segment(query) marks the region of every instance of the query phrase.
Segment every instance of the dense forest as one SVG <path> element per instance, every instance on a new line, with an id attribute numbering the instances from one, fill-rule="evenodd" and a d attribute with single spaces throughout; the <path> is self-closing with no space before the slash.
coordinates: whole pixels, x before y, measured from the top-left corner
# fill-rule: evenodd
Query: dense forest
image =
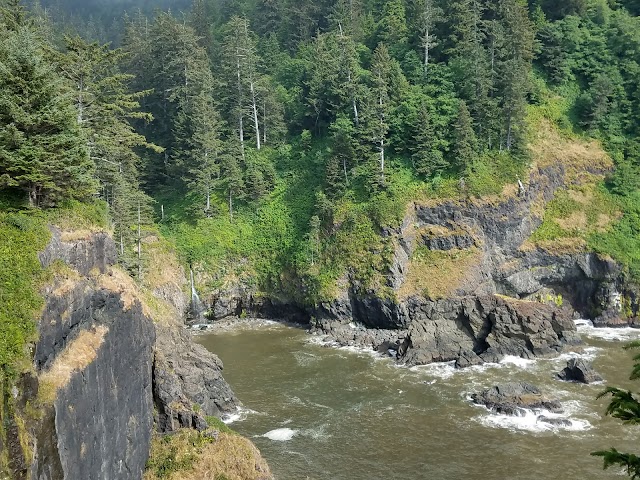
<path id="1" fill-rule="evenodd" d="M 4 191 L 22 195 L 31 207 L 53 207 L 68 198 L 105 201 L 124 265 L 142 276 L 144 259 L 139 249 L 147 227 L 155 222 L 180 251 L 186 264 L 197 264 L 206 270 L 250 276 L 265 292 L 286 292 L 307 303 L 328 297 L 337 279 L 347 270 L 366 288 L 376 288 L 389 252 L 382 233 L 400 222 L 407 202 L 414 198 L 477 197 L 501 193 L 503 186 L 524 178 L 532 159 L 527 140 L 543 116 L 567 136 L 599 138 L 617 164 L 602 191 L 625 212 L 613 229 L 588 236 L 591 247 L 619 259 L 633 276 L 639 274 L 640 193 L 639 90 L 640 56 L 640 4 L 635 1 L 593 0 L 552 1 L 542 0 L 345 0 L 314 2 L 305 0 L 195 1 L 190 6 L 174 1 L 170 10 L 151 10 L 149 1 L 42 2 L 27 9 L 17 0 L 3 0 L 0 53 L 0 175 Z"/>

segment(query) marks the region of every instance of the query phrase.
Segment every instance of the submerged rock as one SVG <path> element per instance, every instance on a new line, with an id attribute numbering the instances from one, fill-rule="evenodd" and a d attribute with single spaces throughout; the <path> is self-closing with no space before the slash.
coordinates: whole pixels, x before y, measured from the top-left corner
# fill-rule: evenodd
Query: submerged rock
<path id="1" fill-rule="evenodd" d="M 560 380 L 578 382 L 587 384 L 602 381 L 603 379 L 593 368 L 591 363 L 583 359 L 574 359 L 569 360 L 566 367 L 556 375 Z"/>
<path id="2" fill-rule="evenodd" d="M 478 393 L 471 394 L 471 399 L 476 404 L 485 406 L 495 413 L 518 416 L 524 415 L 524 409 L 545 409 L 555 413 L 562 413 L 562 407 L 559 401 L 544 396 L 540 390 L 535 386 L 525 382 L 517 382 L 497 385 Z"/>
<path id="3" fill-rule="evenodd" d="M 537 422 L 545 423 L 553 426 L 564 427 L 570 427 L 572 424 L 571 420 L 564 418 L 555 418 L 541 415 L 536 418 Z"/>

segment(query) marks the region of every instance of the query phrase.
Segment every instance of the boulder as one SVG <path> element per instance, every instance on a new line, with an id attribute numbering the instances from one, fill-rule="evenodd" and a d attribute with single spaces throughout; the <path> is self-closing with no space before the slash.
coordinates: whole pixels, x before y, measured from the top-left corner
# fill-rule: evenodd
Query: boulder
<path id="1" fill-rule="evenodd" d="M 583 359 L 579 359 L 573 358 L 568 361 L 566 367 L 560 372 L 557 375 L 560 380 L 578 382 L 587 384 L 602 381 L 603 379 L 593 368 L 591 363 Z"/>
<path id="2" fill-rule="evenodd" d="M 562 407 L 559 401 L 547 397 L 535 386 L 522 381 L 517 383 L 509 383 L 494 386 L 479 393 L 475 393 L 471 395 L 471 399 L 476 404 L 485 406 L 495 413 L 510 415 L 519 416 L 524 414 L 524 409 L 545 409 L 555 413 L 562 413 Z"/>

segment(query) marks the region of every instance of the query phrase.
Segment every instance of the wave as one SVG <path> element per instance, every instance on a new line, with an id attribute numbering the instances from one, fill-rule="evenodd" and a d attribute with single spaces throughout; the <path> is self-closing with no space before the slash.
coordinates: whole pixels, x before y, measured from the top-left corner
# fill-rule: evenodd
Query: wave
<path id="1" fill-rule="evenodd" d="M 278 441 L 282 442 L 291 440 L 295 436 L 299 433 L 299 430 L 295 430 L 290 428 L 280 428 L 269 431 L 262 435 L 262 437 L 267 438 L 273 441 Z"/>
<path id="2" fill-rule="evenodd" d="M 538 432 L 554 432 L 571 431 L 576 432 L 589 430 L 593 427 L 587 420 L 570 418 L 566 415 L 554 413 L 544 409 L 536 410 L 525 409 L 522 416 L 513 416 L 494 413 L 485 408 L 489 413 L 476 418 L 482 425 L 493 428 L 503 428 L 515 431 Z M 549 423 L 554 421 L 563 423 Z M 545 418 L 550 421 L 544 421 Z"/>
<path id="3" fill-rule="evenodd" d="M 638 339 L 640 339 L 640 329 L 629 327 L 612 328 L 604 327 L 594 327 L 592 322 L 589 320 L 581 319 L 574 321 L 576 325 L 578 332 L 586 336 L 607 341 L 628 341 Z"/>
<path id="4" fill-rule="evenodd" d="M 244 421 L 251 414 L 257 414 L 258 412 L 245 407 L 236 407 L 236 412 L 224 414 L 221 419 L 223 423 L 228 425 L 240 421 Z"/>

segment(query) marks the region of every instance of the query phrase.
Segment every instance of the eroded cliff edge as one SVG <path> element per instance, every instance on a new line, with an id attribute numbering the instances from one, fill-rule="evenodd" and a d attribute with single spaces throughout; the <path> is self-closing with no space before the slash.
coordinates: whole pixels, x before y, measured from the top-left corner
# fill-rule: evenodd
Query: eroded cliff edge
<path id="1" fill-rule="evenodd" d="M 528 357 L 552 354 L 579 341 L 573 319 L 590 318 L 600 326 L 635 325 L 640 310 L 638 287 L 629 281 L 622 267 L 614 261 L 589 249 L 580 230 L 584 228 L 605 229 L 615 220 L 615 215 L 598 214 L 589 226 L 586 213 L 590 203 L 598 202 L 597 186 L 612 168 L 611 160 L 596 142 L 568 142 L 546 137 L 536 140 L 534 161 L 528 177 L 506 187 L 501 196 L 478 198 L 463 195 L 459 198 L 416 200 L 408 205 L 403 221 L 398 226 L 383 228 L 381 232 L 386 247 L 377 253 L 384 266 L 373 285 L 366 285 L 349 270 L 336 282 L 334 299 L 311 305 L 301 305 L 280 296 L 266 295 L 238 282 L 228 282 L 206 297 L 211 320 L 243 313 L 260 316 L 293 318 L 310 324 L 312 332 L 325 335 L 341 344 L 369 347 L 385 352 L 391 350 L 400 363 L 421 364 L 436 361 L 455 361 L 460 366 L 498 360 L 507 354 Z M 545 218 L 547 205 L 560 195 L 567 196 L 581 208 L 569 217 L 548 220 L 567 234 L 555 241 L 538 241 L 535 234 Z M 557 134 L 552 128 L 548 133 L 552 137 Z"/>
<path id="2" fill-rule="evenodd" d="M 18 426 L 7 433 L 12 476 L 23 479 L 142 479 L 154 429 L 164 433 L 172 432 L 184 427 L 202 430 L 207 428 L 206 416 L 219 416 L 235 409 L 239 402 L 222 376 L 222 364 L 217 357 L 193 342 L 182 327 L 181 318 L 184 302 L 180 285 L 173 281 L 159 282 L 154 292 L 142 292 L 131 278 L 116 265 L 116 248 L 110 236 L 103 232 L 63 232 L 52 226 L 51 241 L 39 256 L 43 266 L 52 271 L 52 279 L 43 290 L 45 306 L 38 324 L 39 338 L 33 349 L 33 372 L 23 375 L 13 393 L 19 416 Z"/>

